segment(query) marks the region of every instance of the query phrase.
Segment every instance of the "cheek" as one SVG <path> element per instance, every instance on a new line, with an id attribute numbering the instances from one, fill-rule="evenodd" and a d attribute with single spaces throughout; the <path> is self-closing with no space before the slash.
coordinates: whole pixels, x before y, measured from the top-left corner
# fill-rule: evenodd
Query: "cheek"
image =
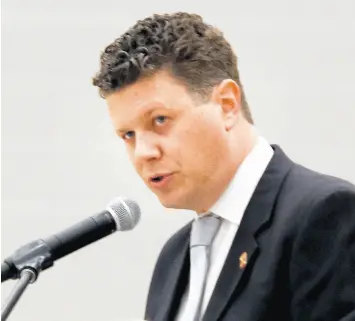
<path id="1" fill-rule="evenodd" d="M 194 124 L 191 124 L 190 128 L 180 133 L 180 141 L 183 142 L 180 147 L 180 153 L 183 164 L 186 168 L 186 170 L 190 170 L 193 172 L 209 175 L 208 173 L 214 171 L 216 166 L 220 163 L 223 158 L 223 151 L 225 151 L 225 139 L 223 132 L 218 124 L 209 122 L 201 123 L 197 126 L 198 122 L 197 120 Z"/>

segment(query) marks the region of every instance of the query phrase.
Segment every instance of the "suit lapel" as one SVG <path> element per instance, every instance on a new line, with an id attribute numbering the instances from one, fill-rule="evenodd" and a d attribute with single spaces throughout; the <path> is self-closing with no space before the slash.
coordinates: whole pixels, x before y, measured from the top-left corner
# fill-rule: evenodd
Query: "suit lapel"
<path id="1" fill-rule="evenodd" d="M 173 320 L 180 305 L 180 301 L 187 285 L 189 274 L 189 248 L 191 224 L 190 222 L 181 232 L 180 239 L 181 240 L 177 245 L 173 253 L 171 253 L 175 256 L 166 258 L 171 262 L 166 262 L 165 266 L 169 266 L 166 278 L 166 283 L 164 288 L 161 292 L 160 308 L 154 321 L 168 321 Z"/>
<path id="2" fill-rule="evenodd" d="M 268 228 L 267 224 L 271 218 L 275 201 L 284 179 L 293 164 L 276 144 L 271 146 L 274 148 L 274 154 L 264 174 L 260 180 L 245 212 L 242 220 L 219 278 L 203 319 L 203 321 L 216 321 L 222 314 L 232 295 L 240 294 L 252 267 L 257 257 L 258 249 L 257 237 L 261 231 Z M 247 260 L 246 267 L 244 265 Z"/>

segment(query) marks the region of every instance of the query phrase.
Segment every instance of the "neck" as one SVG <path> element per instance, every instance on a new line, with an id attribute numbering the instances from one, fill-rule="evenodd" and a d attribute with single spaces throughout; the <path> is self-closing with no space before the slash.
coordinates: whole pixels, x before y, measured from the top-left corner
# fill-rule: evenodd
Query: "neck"
<path id="1" fill-rule="evenodd" d="M 223 170 L 217 174 L 213 183 L 213 192 L 206 194 L 205 204 L 195 211 L 198 215 L 202 215 L 208 211 L 212 206 L 222 195 L 229 185 L 241 165 L 245 159 L 252 150 L 256 144 L 258 136 L 254 127 L 248 123 L 243 126 L 245 128 L 239 128 L 239 131 L 233 134 L 229 143 L 229 155 L 228 159 L 224 159 L 223 164 L 219 167 Z"/>
<path id="2" fill-rule="evenodd" d="M 234 161 L 235 171 L 237 171 L 239 167 L 256 145 L 258 139 L 258 135 L 255 127 L 248 123 L 241 126 L 245 127 L 240 129 L 241 130 L 234 135 L 230 142 L 230 147 L 232 158 Z"/>

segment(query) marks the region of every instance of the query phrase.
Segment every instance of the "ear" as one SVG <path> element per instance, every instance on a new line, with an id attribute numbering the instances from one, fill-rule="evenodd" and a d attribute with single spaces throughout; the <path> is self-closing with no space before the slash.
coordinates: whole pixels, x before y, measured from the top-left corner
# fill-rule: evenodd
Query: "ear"
<path id="1" fill-rule="evenodd" d="M 221 111 L 223 115 L 225 122 L 225 127 L 228 131 L 234 126 L 238 119 L 240 115 L 241 111 L 241 92 L 240 88 L 236 82 L 230 79 L 224 79 L 219 85 L 214 88 L 213 97 L 216 103 L 221 107 Z"/>

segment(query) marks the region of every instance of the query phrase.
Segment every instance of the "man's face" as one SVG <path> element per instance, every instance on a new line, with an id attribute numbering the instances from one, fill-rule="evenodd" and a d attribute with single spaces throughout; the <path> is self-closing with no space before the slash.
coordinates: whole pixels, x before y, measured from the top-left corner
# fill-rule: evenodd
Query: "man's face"
<path id="1" fill-rule="evenodd" d="M 228 130 L 226 130 L 226 118 L 219 104 L 211 101 L 203 104 L 192 98 L 186 87 L 177 81 L 166 72 L 160 72 L 151 77 L 142 79 L 131 85 L 108 96 L 107 100 L 110 116 L 117 133 L 124 141 L 130 158 L 136 170 L 146 184 L 158 197 L 164 207 L 203 211 L 204 204 L 221 182 L 221 173 L 228 157 Z"/>

